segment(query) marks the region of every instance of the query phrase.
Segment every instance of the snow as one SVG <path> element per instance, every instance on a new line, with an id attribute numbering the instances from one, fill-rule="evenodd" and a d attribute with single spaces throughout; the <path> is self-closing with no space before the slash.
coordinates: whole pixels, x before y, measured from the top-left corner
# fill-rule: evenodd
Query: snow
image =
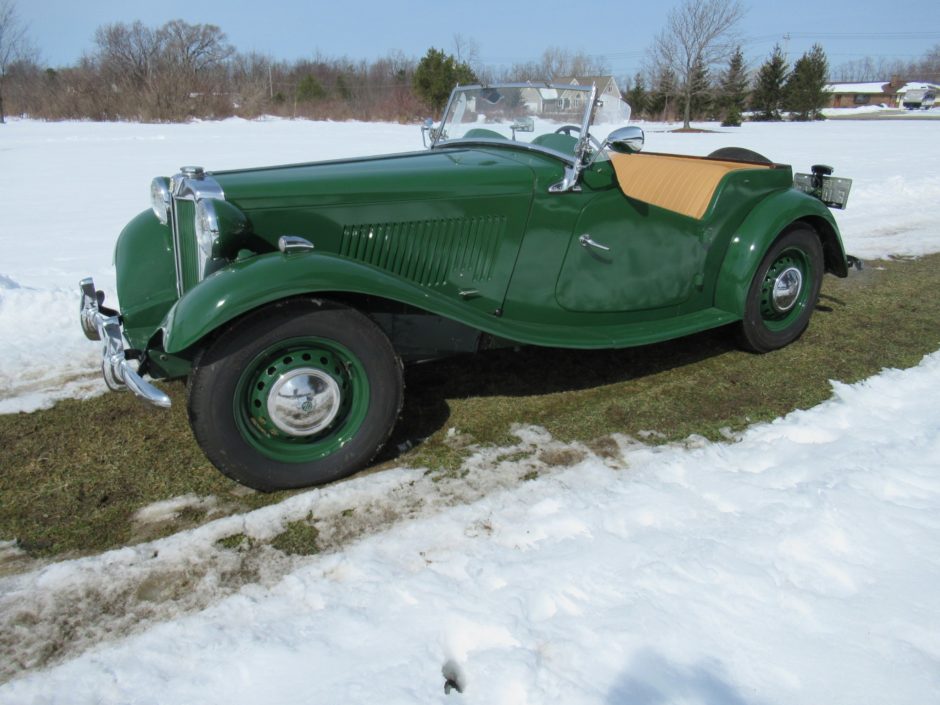
<path id="1" fill-rule="evenodd" d="M 931 702 L 940 687 L 940 479 L 937 460 L 940 456 L 940 352 L 910 371 L 891 370 L 858 385 L 835 384 L 832 401 L 750 429 L 737 444 L 703 444 L 700 448 L 628 446 L 616 468 L 589 457 L 574 467 L 366 538 L 340 553 L 311 558 L 269 588 L 250 586 L 196 614 L 160 624 L 135 637 L 101 645 L 57 667 L 25 675 L 0 687 L 0 703 L 281 703 L 412 702 L 523 703 L 787 703 Z M 47 568 L 39 586 L 74 580 L 79 569 L 72 563 Z M 351 491 L 395 480 L 370 476 L 300 497 Z M 127 550 L 79 562 L 88 573 L 119 563 Z M 465 691 L 444 695 L 444 665 Z M 186 534 L 151 546 L 184 549 Z M 277 507 L 263 509 L 271 523 Z"/>
<path id="2" fill-rule="evenodd" d="M 936 84 L 920 82 L 909 82 L 897 91 L 900 94 L 904 94 L 910 91 L 918 91 L 935 90 L 940 89 L 940 87 Z"/>
<path id="3" fill-rule="evenodd" d="M 416 150 L 422 148 L 419 126 L 376 123 L 295 121 L 271 118 L 163 125 L 120 123 L 10 121 L 0 132 L 3 167 L 0 171 L 0 247 L 5 254 L 0 263 L 0 413 L 35 410 L 67 397 L 82 397 L 106 391 L 100 376 L 98 347 L 84 339 L 77 322 L 78 280 L 91 274 L 110 302 L 115 301 L 112 256 L 116 236 L 129 219 L 149 206 L 149 183 L 154 176 L 174 174 L 182 164 L 198 164 L 213 170 Z M 937 140 L 932 123 L 878 122 L 789 124 L 748 123 L 730 130 L 707 124 L 713 133 L 675 134 L 670 125 L 640 123 L 647 131 L 647 150 L 703 155 L 731 144 L 750 148 L 807 173 L 815 162 L 835 165 L 837 175 L 855 179 L 847 212 L 837 213 L 847 250 L 863 259 L 895 254 L 916 256 L 940 250 L 935 224 L 940 221 L 940 162 L 925 157 L 924 147 Z"/>
<path id="4" fill-rule="evenodd" d="M 824 87 L 825 91 L 836 93 L 881 94 L 885 92 L 885 88 L 890 82 L 885 81 L 883 82 L 842 83 L 837 83 L 829 84 Z"/>
<path id="5" fill-rule="evenodd" d="M 680 445 L 649 447 L 621 437 L 615 458 L 599 457 L 578 446 L 573 467 L 549 469 L 532 459 L 540 449 L 560 446 L 539 428 L 515 429 L 527 459 L 503 462 L 500 449 L 479 449 L 466 478 L 435 484 L 419 469 L 392 469 L 317 489 L 244 515 L 225 517 L 169 538 L 0 578 L 0 622 L 15 621 L 5 659 L 43 663 L 32 650 L 54 631 L 80 632 L 75 649 L 0 686 L 0 703 L 414 703 L 793 703 L 932 702 L 940 690 L 940 438 L 940 351 L 909 371 L 889 370 L 858 385 L 834 384 L 830 402 L 748 430 L 732 443 L 711 443 L 695 437 Z M 214 169 L 417 149 L 421 141 L 417 126 L 232 120 L 182 125 L 11 122 L 0 130 L 0 247 L 0 412 L 37 408 L 61 398 L 99 392 L 97 347 L 83 338 L 77 323 L 77 280 L 90 274 L 113 296 L 114 275 L 109 263 L 115 234 L 146 203 L 149 179 L 192 162 Z M 648 150 L 702 155 L 729 144 L 747 147 L 806 172 L 813 163 L 827 163 L 855 181 L 847 212 L 837 212 L 848 252 L 865 257 L 940 252 L 940 166 L 924 152 L 937 139 L 931 122 L 867 121 L 800 124 L 758 124 L 697 134 L 675 134 L 668 125 L 645 123 Z M 219 547 L 217 540 L 240 533 L 263 541 L 310 514 L 341 517 L 352 507 L 371 530 L 320 556 L 289 558 L 269 548 L 258 555 L 255 578 L 228 590 L 223 577 L 239 569 L 237 552 Z M 189 506 L 213 510 L 213 500 L 189 495 L 153 505 L 137 516 L 140 523 L 163 521 Z M 7 541 L 0 545 L 3 560 L 21 558 Z M 445 674 L 465 692 L 444 694 Z"/>

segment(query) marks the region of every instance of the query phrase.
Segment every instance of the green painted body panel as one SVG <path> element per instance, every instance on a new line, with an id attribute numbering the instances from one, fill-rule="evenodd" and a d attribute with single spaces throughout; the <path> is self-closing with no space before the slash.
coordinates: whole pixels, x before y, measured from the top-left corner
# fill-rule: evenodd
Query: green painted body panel
<path id="1" fill-rule="evenodd" d="M 525 228 L 533 193 L 533 172 L 518 161 L 480 150 L 453 150 L 443 153 L 410 154 L 378 159 L 294 166 L 215 175 L 228 199 L 248 214 L 255 232 L 273 245 L 282 234 L 301 235 L 313 242 L 318 252 L 338 253 L 452 297 L 468 291 L 467 304 L 474 309 L 491 313 L 501 307 Z"/>
<path id="2" fill-rule="evenodd" d="M 580 348 L 624 347 L 663 340 L 663 322 L 653 321 L 642 325 L 630 324 L 602 327 L 513 320 L 480 312 L 459 301 L 404 280 L 370 266 L 351 261 L 338 255 L 309 252 L 289 255 L 273 253 L 234 263 L 210 276 L 197 287 L 183 296 L 168 314 L 164 324 L 166 332 L 163 349 L 174 354 L 185 351 L 222 325 L 253 309 L 280 299 L 314 293 L 357 293 L 373 295 L 435 313 L 498 337 L 526 344 Z M 734 320 L 733 316 L 711 309 L 676 318 L 670 322 L 669 329 L 683 335 Z"/>
<path id="3" fill-rule="evenodd" d="M 375 158 L 214 173 L 228 203 L 245 213 L 247 228 L 239 256 L 196 284 L 185 274 L 187 289 L 178 302 L 170 231 L 147 212 L 128 224 L 117 245 L 120 306 L 136 346 L 144 345 L 163 327 L 162 351 L 171 355 L 164 369 L 175 373 L 205 337 L 232 319 L 275 300 L 301 295 L 362 294 L 398 302 L 506 340 L 527 344 L 579 348 L 627 347 L 673 338 L 739 320 L 749 282 L 766 248 L 789 223 L 805 218 L 822 219 L 834 230 L 834 250 L 845 262 L 835 223 L 824 204 L 793 189 L 790 167 L 731 172 L 721 183 L 704 218 L 697 220 L 625 197 L 619 188 L 610 162 L 600 160 L 581 176 L 580 190 L 551 194 L 548 188 L 562 179 L 565 163 L 559 157 L 509 144 L 445 149 Z M 284 255 L 276 250 L 281 235 L 298 235 L 314 243 L 315 250 Z M 582 233 L 611 248 L 608 254 L 578 244 Z"/>
<path id="4" fill-rule="evenodd" d="M 715 276 L 715 261 L 707 256 L 717 248 L 723 248 L 731 231 L 769 190 L 788 188 L 793 176 L 788 168 L 733 171 L 727 174 L 717 188 L 711 205 L 701 220 L 695 219 L 627 197 L 616 187 L 603 189 L 581 212 L 570 240 L 564 265 L 559 275 L 556 292 L 559 304 L 567 310 L 585 312 L 620 311 L 625 312 L 678 307 L 695 297 L 698 308 L 709 303 L 702 300 Z M 592 240 L 609 247 L 609 251 L 582 246 L 577 239 L 582 234 L 589 234 Z"/>
<path id="5" fill-rule="evenodd" d="M 489 150 L 453 148 L 449 149 L 369 158 L 212 173 L 224 190 L 226 199 L 249 213 L 267 209 L 297 209 L 381 203 L 408 204 L 416 219 L 432 218 L 442 201 L 480 197 L 503 197 L 511 194 L 532 196 L 532 174 L 500 149 Z"/>
<path id="6" fill-rule="evenodd" d="M 172 237 L 169 227 L 160 223 L 152 211 L 148 209 L 132 219 L 119 235 L 115 250 L 115 262 L 117 278 L 117 291 L 126 336 L 133 347 L 143 350 L 168 311 L 177 300 L 176 275 L 171 241 Z"/>

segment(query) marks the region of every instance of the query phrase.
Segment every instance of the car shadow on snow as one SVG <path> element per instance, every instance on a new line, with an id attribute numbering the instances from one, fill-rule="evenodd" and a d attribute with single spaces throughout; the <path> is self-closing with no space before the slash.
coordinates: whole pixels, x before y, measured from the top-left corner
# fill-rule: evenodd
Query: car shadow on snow
<path id="1" fill-rule="evenodd" d="M 608 693 L 605 702 L 611 705 L 666 705 L 678 702 L 692 702 L 704 705 L 759 705 L 762 701 L 753 696 L 745 696 L 721 674 L 722 668 L 718 662 L 702 661 L 692 665 L 682 665 L 671 662 L 661 655 L 651 650 L 645 650 L 640 653 L 620 676 Z"/>

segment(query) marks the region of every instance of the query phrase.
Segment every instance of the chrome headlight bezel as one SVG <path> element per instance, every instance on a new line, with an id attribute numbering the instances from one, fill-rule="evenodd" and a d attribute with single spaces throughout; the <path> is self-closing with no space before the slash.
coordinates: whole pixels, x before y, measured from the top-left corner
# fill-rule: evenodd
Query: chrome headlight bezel
<path id="1" fill-rule="evenodd" d="M 172 206 L 171 184 L 169 179 L 165 177 L 157 177 L 152 180 L 150 188 L 150 197 L 152 210 L 162 225 L 166 225 L 168 223 Z"/>
<path id="2" fill-rule="evenodd" d="M 208 260 L 212 255 L 214 246 L 219 238 L 220 232 L 219 219 L 213 203 L 211 199 L 201 199 L 196 202 L 195 219 L 195 234 L 198 248 L 201 256 Z"/>

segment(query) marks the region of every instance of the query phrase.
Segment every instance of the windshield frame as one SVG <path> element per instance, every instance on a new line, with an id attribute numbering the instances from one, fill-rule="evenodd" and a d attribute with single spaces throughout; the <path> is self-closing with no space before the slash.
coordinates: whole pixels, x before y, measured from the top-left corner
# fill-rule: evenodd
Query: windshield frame
<path id="1" fill-rule="evenodd" d="M 540 152 L 565 161 L 570 166 L 576 168 L 582 163 L 588 147 L 590 137 L 589 132 L 597 104 L 597 87 L 593 82 L 590 86 L 575 84 L 555 84 L 551 82 L 521 82 L 515 83 L 478 84 L 457 85 L 452 91 L 444 110 L 439 126 L 432 139 L 429 149 L 476 144 L 514 148 Z M 500 88 L 524 89 L 529 88 L 537 89 L 544 88 L 559 90 L 572 90 L 588 94 L 580 126 L 578 141 L 572 155 L 543 146 L 520 141 L 508 141 L 482 137 L 441 139 L 446 118 L 450 115 L 453 104 L 460 92 L 468 91 Z"/>

